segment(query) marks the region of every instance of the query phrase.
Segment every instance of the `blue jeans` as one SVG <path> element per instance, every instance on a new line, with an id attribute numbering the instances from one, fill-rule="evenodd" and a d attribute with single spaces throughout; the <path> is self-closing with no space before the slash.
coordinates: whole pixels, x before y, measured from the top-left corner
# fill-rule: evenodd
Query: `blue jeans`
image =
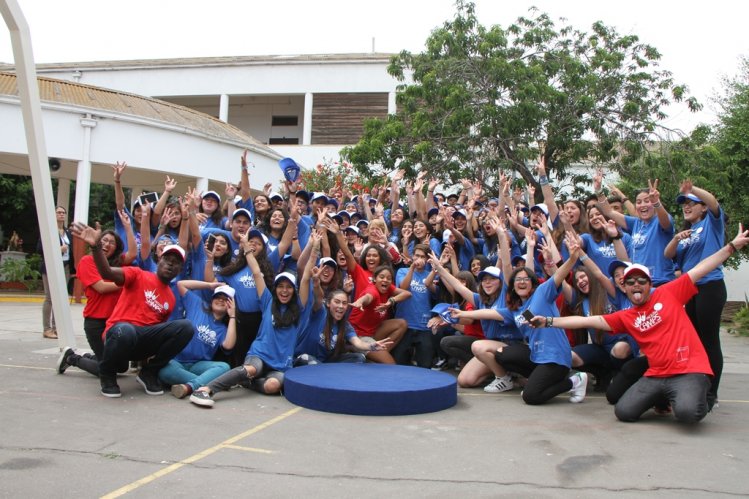
<path id="1" fill-rule="evenodd" d="M 167 365 L 160 370 L 158 375 L 160 380 L 164 383 L 169 385 L 182 384 L 187 384 L 194 390 L 207 384 L 230 369 L 228 364 L 224 362 L 210 361 L 206 360 L 193 363 L 186 363 L 171 359 Z"/>
<path id="2" fill-rule="evenodd" d="M 707 392 L 711 382 L 706 374 L 691 373 L 666 377 L 654 377 L 644 376 L 628 389 L 615 405 L 615 415 L 620 421 L 630 422 L 637 421 L 641 415 L 658 403 L 665 400 L 670 403 L 675 417 L 678 421 L 688 423 L 696 423 L 703 419 L 708 411 Z"/>

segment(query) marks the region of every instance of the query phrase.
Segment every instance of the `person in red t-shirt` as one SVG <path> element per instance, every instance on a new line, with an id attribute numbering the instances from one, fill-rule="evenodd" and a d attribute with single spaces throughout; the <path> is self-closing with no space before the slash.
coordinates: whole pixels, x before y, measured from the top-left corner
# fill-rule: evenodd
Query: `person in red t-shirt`
<path id="1" fill-rule="evenodd" d="M 76 221 L 71 228 L 73 235 L 83 240 L 91 246 L 93 259 L 102 278 L 122 287 L 121 295 L 106 323 L 103 352 L 99 364 L 99 373 L 102 395 L 109 397 L 121 397 L 121 392 L 116 380 L 117 367 L 130 360 L 142 361 L 142 368 L 136 379 L 149 395 L 162 395 L 163 391 L 158 376 L 159 370 L 188 344 L 193 335 L 193 327 L 189 320 L 182 319 L 166 322 L 177 302 L 168 284 L 181 272 L 185 259 L 185 251 L 179 245 L 170 245 L 164 248 L 155 273 L 148 272 L 136 267 L 113 267 L 109 264 L 103 247 L 101 231 Z"/>
<path id="2" fill-rule="evenodd" d="M 349 318 L 351 324 L 359 336 L 373 337 L 376 341 L 388 339 L 393 341 L 385 350 L 369 352 L 368 359 L 375 362 L 390 364 L 396 363 L 390 352 L 401 339 L 407 328 L 407 320 L 389 318 L 396 303 L 409 299 L 411 295 L 410 291 L 397 288 L 393 285 L 393 272 L 390 265 L 380 265 L 374 272 L 374 282 L 367 286 L 357 300 L 350 304 L 352 311 Z"/>
<path id="3" fill-rule="evenodd" d="M 72 348 L 65 348 L 58 360 L 57 371 L 61 374 L 70 366 L 74 366 L 86 371 L 98 377 L 98 362 L 102 357 L 104 344 L 102 336 L 106 327 L 106 322 L 112 313 L 120 297 L 121 288 L 114 283 L 103 279 L 98 271 L 92 255 L 84 255 L 77 265 L 76 275 L 84 287 L 84 291 L 87 300 L 83 312 L 84 321 L 83 325 L 88 343 L 93 352 L 93 356 L 76 354 Z M 135 256 L 137 249 L 133 238 L 127 254 L 123 253 L 124 243 L 114 230 L 107 230 L 102 233 L 100 240 L 105 255 L 111 267 L 120 267 L 125 261 L 131 261 Z"/>
<path id="4" fill-rule="evenodd" d="M 632 264 L 627 267 L 623 276 L 626 293 L 632 304 L 632 308 L 601 316 L 535 317 L 531 320 L 534 327 L 591 328 L 609 331 L 625 331 L 633 336 L 648 359 L 649 367 L 645 374 L 616 402 L 615 413 L 618 420 L 630 422 L 638 420 L 641 415 L 656 404 L 665 400 L 670 403 L 675 417 L 679 422 L 694 423 L 700 421 L 710 409 L 707 400 L 707 392 L 713 372 L 701 341 L 686 313 L 684 306 L 697 292 L 695 283 L 724 262 L 731 254 L 749 244 L 749 233 L 740 224 L 738 235 L 729 243 L 675 280 L 653 289 L 649 268 L 639 264 Z"/>

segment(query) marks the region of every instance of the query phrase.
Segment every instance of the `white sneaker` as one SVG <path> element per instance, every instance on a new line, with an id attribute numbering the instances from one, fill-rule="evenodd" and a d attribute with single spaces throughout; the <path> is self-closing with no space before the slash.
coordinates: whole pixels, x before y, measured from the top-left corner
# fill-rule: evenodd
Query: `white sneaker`
<path id="1" fill-rule="evenodd" d="M 488 385 L 484 387 L 484 391 L 488 393 L 499 393 L 511 390 L 513 389 L 513 383 L 512 379 L 510 375 L 506 375 L 502 377 L 495 377 Z"/>
<path id="2" fill-rule="evenodd" d="M 586 394 L 588 378 L 588 374 L 583 372 L 578 372 L 569 379 L 572 381 L 573 387 L 570 391 L 571 394 L 569 400 L 572 403 L 580 403 L 584 401 Z"/>

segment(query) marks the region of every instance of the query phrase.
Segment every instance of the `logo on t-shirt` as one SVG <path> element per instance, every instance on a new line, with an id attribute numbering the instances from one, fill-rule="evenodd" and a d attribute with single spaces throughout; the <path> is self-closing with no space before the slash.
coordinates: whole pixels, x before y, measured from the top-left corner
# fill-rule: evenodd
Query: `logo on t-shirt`
<path id="1" fill-rule="evenodd" d="M 252 275 L 244 275 L 239 278 L 239 280 L 243 285 L 246 288 L 256 288 L 256 284 Z"/>
<path id="2" fill-rule="evenodd" d="M 644 313 L 638 314 L 634 322 L 634 327 L 638 329 L 643 332 L 647 331 L 658 324 L 662 322 L 662 318 L 659 313 L 659 312 L 663 307 L 662 303 L 658 302 L 653 307 L 653 311 L 649 314 Z"/>
<path id="3" fill-rule="evenodd" d="M 155 290 L 144 290 L 145 302 L 152 310 L 158 314 L 163 314 L 164 312 L 169 310 L 169 306 L 168 302 L 164 302 L 163 304 L 159 303 L 159 298 Z"/>
<path id="4" fill-rule="evenodd" d="M 217 335 L 215 331 L 211 329 L 208 325 L 204 324 L 197 326 L 198 339 L 204 343 L 211 346 L 211 347 L 215 347 L 217 342 Z"/>

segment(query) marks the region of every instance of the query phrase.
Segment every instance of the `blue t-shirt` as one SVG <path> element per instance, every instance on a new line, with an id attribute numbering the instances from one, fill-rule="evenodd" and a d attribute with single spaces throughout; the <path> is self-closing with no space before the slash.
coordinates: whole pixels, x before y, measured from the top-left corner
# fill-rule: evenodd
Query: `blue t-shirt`
<path id="1" fill-rule="evenodd" d="M 235 294 L 234 298 L 237 309 L 244 313 L 257 312 L 261 310 L 261 305 L 257 293 L 256 285 L 253 274 L 249 266 L 246 266 L 234 274 L 225 276 L 216 274 L 216 280 L 227 284 L 235 290 Z"/>
<path id="2" fill-rule="evenodd" d="M 708 209 L 704 218 L 691 226 L 690 237 L 679 241 L 676 256 L 676 262 L 682 272 L 687 272 L 693 268 L 700 262 L 723 247 L 725 243 L 724 230 L 724 213 L 721 207 L 717 216 L 713 215 Z M 723 279 L 722 265 L 710 272 L 695 284 L 700 285 L 713 281 Z"/>
<path id="3" fill-rule="evenodd" d="M 295 350 L 295 356 L 306 354 L 311 355 L 323 362 L 328 361 L 335 351 L 335 348 L 340 331 L 337 325 L 333 324 L 330 336 L 330 349 L 326 348 L 325 344 L 324 329 L 328 315 L 328 311 L 324 306 L 316 312 L 311 312 L 309 320 L 299 336 Z M 343 333 L 347 342 L 357 335 L 352 326 L 346 321 Z"/>
<path id="4" fill-rule="evenodd" d="M 534 328 L 530 326 L 522 314 L 528 308 L 535 315 L 556 317 L 560 315 L 555 301 L 561 290 L 561 286 L 555 286 L 554 278 L 551 278 L 538 286 L 530 298 L 523 303 L 519 309 L 511 312 L 517 326 L 522 332 L 526 339 L 531 351 L 530 357 L 531 361 L 537 364 L 547 364 L 552 363 L 571 367 L 571 348 L 565 331 L 557 327 L 543 328 Z"/>
<path id="5" fill-rule="evenodd" d="M 592 235 L 588 233 L 584 233 L 579 235 L 583 243 L 582 247 L 585 251 L 587 255 L 603 273 L 607 273 L 609 266 L 613 261 L 618 260 L 613 241 L 608 241 L 603 238 L 600 242 L 596 242 Z M 631 254 L 631 236 L 626 233 L 622 233 L 622 241 L 628 254 Z M 564 247 L 566 250 L 566 243 Z"/>
<path id="6" fill-rule="evenodd" d="M 397 304 L 394 316 L 395 318 L 404 319 L 407 321 L 409 329 L 424 331 L 428 331 L 427 323 L 431 318 L 431 294 L 426 285 L 426 280 L 430 272 L 426 268 L 421 271 L 414 270 L 409 290 L 412 294 L 411 298 Z M 408 272 L 409 268 L 400 268 L 396 274 L 396 286 L 399 287 Z"/>
<path id="7" fill-rule="evenodd" d="M 198 225 L 200 232 L 202 236 L 206 230 L 211 229 L 220 229 L 225 230 L 228 218 L 223 216 L 218 224 L 209 216 L 204 223 Z"/>
<path id="8" fill-rule="evenodd" d="M 473 298 L 473 304 L 476 309 L 493 309 L 500 313 L 504 318 L 504 322 L 498 320 L 484 319 L 480 321 L 485 338 L 503 342 L 506 343 L 523 341 L 523 336 L 521 332 L 514 323 L 514 319 L 504 306 L 506 298 L 506 286 L 503 285 L 500 293 L 496 300 L 491 304 L 487 305 L 481 301 L 481 297 L 478 293 L 474 293 Z"/>
<path id="9" fill-rule="evenodd" d="M 190 342 L 174 359 L 184 363 L 192 363 L 205 360 L 212 360 L 217 350 L 221 348 L 227 334 L 227 325 L 215 319 L 212 313 L 208 312 L 204 309 L 205 304 L 198 294 L 193 291 L 189 291 L 182 297 L 186 312 L 186 318 L 193 324 L 194 334 Z"/>
<path id="10" fill-rule="evenodd" d="M 657 214 L 645 223 L 637 217 L 625 216 L 626 224 L 623 230 L 632 235 L 630 254 L 631 261 L 648 267 L 652 277 L 653 284 L 658 285 L 671 281 L 675 278 L 673 261 L 664 257 L 664 249 L 673 237 L 674 233 L 673 219 L 669 214 L 670 225 L 668 229 L 662 229 Z"/>
<path id="11" fill-rule="evenodd" d="M 284 372 L 292 367 L 294 352 L 298 337 L 308 321 L 313 301 L 310 296 L 306 307 L 302 307 L 299 301 L 301 315 L 297 323 L 285 328 L 276 327 L 273 323 L 272 305 L 273 299 L 270 289 L 266 288 L 260 298 L 261 307 L 263 311 L 261 323 L 259 327 L 257 337 L 251 345 L 248 355 L 255 355 L 274 370 Z"/>

